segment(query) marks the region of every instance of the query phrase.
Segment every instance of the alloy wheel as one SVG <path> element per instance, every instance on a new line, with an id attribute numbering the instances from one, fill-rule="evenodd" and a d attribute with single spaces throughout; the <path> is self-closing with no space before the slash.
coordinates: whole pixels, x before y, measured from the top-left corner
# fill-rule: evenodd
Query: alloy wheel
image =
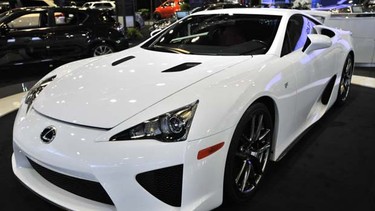
<path id="1" fill-rule="evenodd" d="M 104 44 L 100 45 L 99 45 L 95 47 L 93 52 L 93 56 L 97 56 L 113 53 L 114 51 L 112 47 L 108 45 Z"/>
<path id="2" fill-rule="evenodd" d="M 344 68 L 341 79 L 339 89 L 339 100 L 343 102 L 346 101 L 347 98 L 349 93 L 351 82 L 352 75 L 353 71 L 353 62 L 351 57 L 350 56 L 347 58 L 346 65 Z"/>
<path id="3" fill-rule="evenodd" d="M 235 165 L 236 171 L 235 169 L 236 174 L 235 181 L 236 186 L 241 193 L 246 193 L 250 192 L 257 186 L 259 182 L 262 177 L 264 171 L 268 160 L 271 144 L 271 140 L 270 136 L 271 132 L 271 128 L 267 126 L 267 125 L 264 119 L 266 115 L 262 112 L 258 112 L 253 115 L 250 120 L 247 128 L 243 131 L 238 149 L 237 150 L 235 158 L 236 166 Z"/>
<path id="4" fill-rule="evenodd" d="M 264 175 L 271 152 L 273 133 L 273 119 L 270 112 L 265 104 L 256 102 L 246 110 L 238 124 L 233 135 L 229 148 L 226 162 L 224 178 L 224 203 L 234 203 L 243 202 L 249 200 L 258 188 Z"/>

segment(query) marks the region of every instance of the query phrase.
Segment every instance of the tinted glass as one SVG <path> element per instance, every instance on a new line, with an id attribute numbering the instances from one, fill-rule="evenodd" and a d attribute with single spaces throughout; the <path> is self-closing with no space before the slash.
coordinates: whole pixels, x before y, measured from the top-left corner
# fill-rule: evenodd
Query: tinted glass
<path id="1" fill-rule="evenodd" d="M 207 55 L 236 55 L 259 54 L 265 54 L 271 46 L 279 26 L 281 16 L 255 15 L 248 15 L 238 14 L 234 15 L 224 14 L 216 14 L 214 15 L 204 15 L 192 16 L 186 19 L 182 20 L 177 24 L 173 26 L 157 37 L 152 44 L 143 46 L 148 49 L 154 50 Z"/>
<path id="2" fill-rule="evenodd" d="M 108 23 L 115 23 L 116 21 L 112 16 L 113 11 L 106 11 L 101 13 L 100 13 L 98 17 L 101 22 Z"/>
<path id="3" fill-rule="evenodd" d="M 3 21 L 7 16 L 7 14 L 11 14 L 11 13 L 7 11 L 7 12 L 0 13 L 0 22 L 4 22 Z"/>
<path id="4" fill-rule="evenodd" d="M 302 15 L 302 20 L 303 20 L 301 28 L 301 32 L 296 44 L 294 48 L 294 50 L 296 50 L 302 48 L 306 42 L 307 38 L 307 35 L 312 33 L 314 29 L 315 28 L 313 28 L 316 24 L 309 19 L 303 16 Z"/>
<path id="5" fill-rule="evenodd" d="M 290 18 L 290 19 L 287 26 L 287 31 L 285 37 L 282 55 L 284 55 L 301 48 L 305 45 L 307 39 L 307 35 L 313 33 L 314 27 L 317 23 L 310 19 L 304 16 L 300 15 L 295 15 Z"/>
<path id="6" fill-rule="evenodd" d="M 70 12 L 62 12 L 56 11 L 55 13 L 54 11 L 54 16 L 56 25 L 75 25 L 79 24 L 79 18 L 77 14 L 78 13 Z"/>
<path id="7" fill-rule="evenodd" d="M 8 27 L 11 28 L 15 29 L 20 28 L 32 28 L 43 27 L 47 25 L 47 14 L 45 13 L 29 13 L 31 14 L 26 14 L 16 18 L 8 23 L 7 24 Z"/>

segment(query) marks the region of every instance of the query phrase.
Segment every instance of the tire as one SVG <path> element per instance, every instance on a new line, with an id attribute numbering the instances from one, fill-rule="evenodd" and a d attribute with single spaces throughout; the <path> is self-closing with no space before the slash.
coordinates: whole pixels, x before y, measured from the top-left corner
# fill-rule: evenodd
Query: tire
<path id="1" fill-rule="evenodd" d="M 337 100 L 336 99 L 336 104 L 339 106 L 343 105 L 347 100 L 349 93 L 351 84 L 351 80 L 354 68 L 354 61 L 352 56 L 350 55 L 349 54 L 345 62 L 342 73 L 339 86 Z"/>
<path id="2" fill-rule="evenodd" d="M 95 45 L 95 46 L 92 50 L 92 56 L 99 56 L 109 54 L 114 52 L 114 48 L 110 45 L 106 43 L 101 43 L 97 45 Z"/>
<path id="3" fill-rule="evenodd" d="M 229 147 L 225 168 L 224 181 L 224 204 L 239 203 L 249 200 L 257 189 L 261 181 L 266 168 L 270 156 L 273 133 L 273 121 L 270 112 L 264 104 L 260 103 L 256 103 L 249 107 L 241 119 L 236 128 Z"/>

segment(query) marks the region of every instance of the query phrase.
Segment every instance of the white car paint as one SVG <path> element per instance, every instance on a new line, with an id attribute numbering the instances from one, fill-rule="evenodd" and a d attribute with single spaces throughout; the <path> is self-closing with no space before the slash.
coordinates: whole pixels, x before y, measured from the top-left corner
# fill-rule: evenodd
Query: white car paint
<path id="1" fill-rule="evenodd" d="M 271 160 L 279 160 L 288 148 L 307 128 L 320 119 L 336 100 L 341 74 L 347 54 L 352 51 L 349 33 L 334 29 L 336 36 L 331 39 L 332 45 L 325 44 L 324 48 L 305 53 L 300 49 L 280 58 L 288 17 L 301 11 L 264 9 L 233 9 L 202 12 L 193 15 L 227 13 L 283 15 L 275 40 L 266 54 L 250 56 L 205 56 L 176 54 L 146 50 L 139 46 L 114 54 L 77 61 L 60 67 L 43 78 L 57 76 L 37 97 L 30 108 L 24 102 L 19 109 L 14 126 L 14 153 L 12 157 L 13 170 L 17 177 L 30 188 L 45 198 L 68 209 L 77 210 L 208 210 L 214 208 L 222 204 L 224 172 L 229 145 L 236 126 L 246 110 L 258 99 L 266 97 L 274 101 L 275 127 L 272 149 Z M 151 139 L 144 139 L 128 141 L 109 141 L 112 136 L 133 126 L 162 114 L 192 103 L 198 100 L 200 100 L 186 141 L 167 143 Z M 183 177 L 181 207 L 171 206 L 161 201 L 148 192 L 134 178 L 140 173 L 172 166 L 183 164 Z M 70 176 L 100 183 L 114 202 L 112 206 L 79 197 L 55 186 L 39 175 L 31 166 L 27 158 L 53 171 Z M 321 103 L 321 94 L 334 74 L 336 76 L 333 91 L 326 106 Z M 52 125 L 56 128 L 56 138 L 50 143 L 46 144 L 40 140 L 41 132 L 47 127 Z M 162 73 L 162 71 L 185 62 L 200 62 L 201 64 L 182 72 Z M 223 148 L 203 159 L 196 159 L 201 150 L 219 143 L 224 143 Z M 116 66 L 112 66 L 113 61 L 131 56 L 136 57 Z M 324 44 L 328 37 L 311 36 Z M 315 30 L 320 33 L 325 26 L 316 26 Z"/>

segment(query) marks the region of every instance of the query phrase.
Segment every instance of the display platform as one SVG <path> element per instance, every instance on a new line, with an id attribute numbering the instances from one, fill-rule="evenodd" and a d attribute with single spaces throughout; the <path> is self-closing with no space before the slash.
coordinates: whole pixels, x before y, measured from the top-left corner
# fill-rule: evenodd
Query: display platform
<path id="1" fill-rule="evenodd" d="M 271 164 L 260 188 L 251 200 L 247 203 L 234 205 L 221 205 L 216 211 L 231 210 L 239 211 L 244 210 L 302 210 L 306 211 L 313 210 L 353 210 L 370 211 L 375 210 L 375 171 L 373 167 L 375 160 L 375 89 L 353 84 L 347 104 L 342 107 L 334 107 L 316 124 L 312 127 L 281 161 Z M 61 209 L 45 201 L 23 186 L 14 175 L 11 167 L 12 141 L 12 128 L 16 110 L 0 118 L 0 185 L 3 195 L 0 199 L 1 209 L 6 210 L 45 210 L 52 211 Z M 365 71 L 356 70 L 355 74 L 360 77 L 369 76 Z M 375 69 L 370 74 L 370 78 L 375 79 Z"/>

